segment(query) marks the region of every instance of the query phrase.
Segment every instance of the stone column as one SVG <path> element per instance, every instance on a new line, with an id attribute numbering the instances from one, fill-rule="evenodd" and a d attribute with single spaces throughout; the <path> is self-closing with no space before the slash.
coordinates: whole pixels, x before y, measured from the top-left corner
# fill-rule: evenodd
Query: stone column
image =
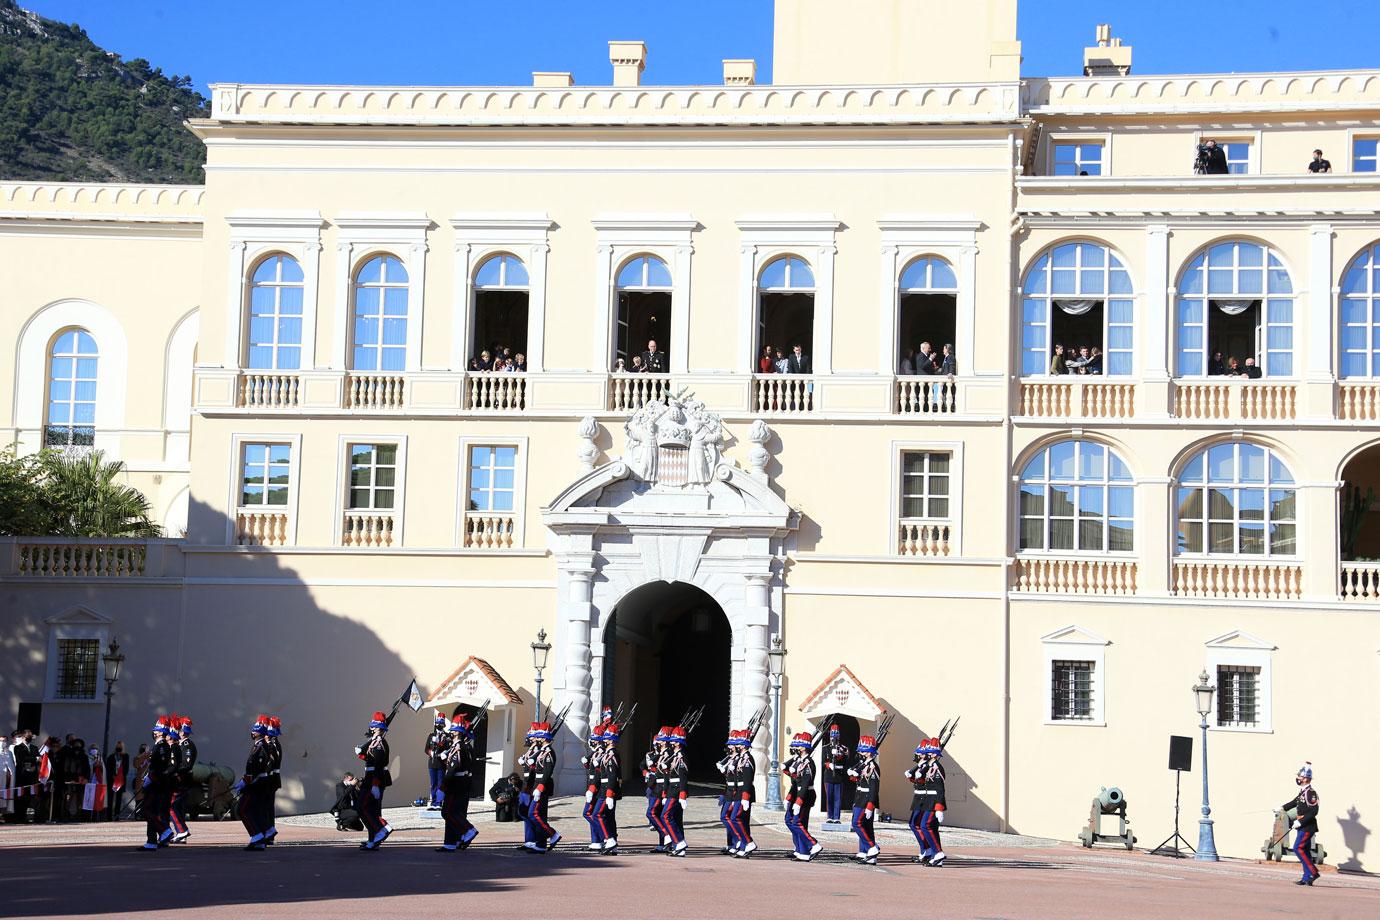
<path id="1" fill-rule="evenodd" d="M 1299 406 L 1299 415 L 1306 418 L 1329 420 L 1334 418 L 1337 376 L 1334 361 L 1335 296 L 1340 291 L 1332 286 L 1333 268 L 1333 228 L 1329 223 L 1310 225 L 1307 296 L 1296 296 L 1294 315 L 1296 343 L 1302 328 L 1304 347 L 1295 349 L 1295 376 L 1304 380 Z"/>
<path id="2" fill-rule="evenodd" d="M 582 784 L 583 771 L 579 761 L 590 726 L 591 688 L 591 621 L 594 614 L 592 599 L 594 569 L 584 561 L 573 564 L 562 562 L 559 579 L 560 599 L 558 611 L 559 646 L 556 662 L 561 671 L 561 682 L 552 690 L 551 719 L 569 704 L 571 708 L 557 740 L 558 762 L 558 789 L 570 790 Z"/>
<path id="3" fill-rule="evenodd" d="M 737 727 L 745 724 L 752 714 L 770 702 L 768 651 L 769 641 L 771 574 L 748 575 L 745 591 L 745 607 L 741 640 L 744 650 L 742 685 L 742 696 Z M 759 801 L 765 801 L 766 777 L 769 764 L 768 747 L 771 726 L 767 725 L 759 732 L 753 747 L 753 755 L 757 765 L 755 784 Z"/>
<path id="4" fill-rule="evenodd" d="M 1168 417 L 1173 398 L 1170 374 L 1171 361 L 1170 348 L 1174 340 L 1170 333 L 1173 313 L 1169 269 L 1169 226 L 1156 224 L 1146 227 L 1145 290 L 1139 299 L 1140 311 L 1136 326 L 1139 372 L 1144 384 L 1135 408 L 1137 416 L 1159 418 Z"/>

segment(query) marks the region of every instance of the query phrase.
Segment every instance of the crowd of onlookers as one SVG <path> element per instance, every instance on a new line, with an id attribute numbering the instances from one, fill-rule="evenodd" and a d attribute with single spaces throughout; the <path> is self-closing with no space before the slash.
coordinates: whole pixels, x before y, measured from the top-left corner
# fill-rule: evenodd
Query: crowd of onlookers
<path id="1" fill-rule="evenodd" d="M 943 376 L 953 378 L 956 374 L 956 361 L 952 344 L 943 344 L 941 352 L 935 352 L 930 342 L 922 342 L 918 349 L 906 348 L 899 363 L 898 372 L 900 376 Z"/>
<path id="2" fill-rule="evenodd" d="M 147 746 L 142 744 L 132 762 L 123 741 L 116 742 L 114 751 L 103 757 L 97 746 L 69 733 L 62 740 L 53 735 L 41 740 L 32 730 L 23 729 L 0 739 L 0 788 L 5 794 L 0 800 L 0 811 L 9 823 L 35 823 L 110 820 L 118 819 L 128 795 L 141 787 L 140 777 L 147 768 Z"/>
<path id="3" fill-rule="evenodd" d="M 1081 374 L 1086 375 L 1101 375 L 1103 371 L 1103 354 L 1098 346 L 1081 346 L 1076 349 L 1059 344 L 1054 347 L 1049 368 L 1049 375 Z"/>
<path id="4" fill-rule="evenodd" d="M 764 346 L 758 364 L 758 372 L 762 374 L 811 374 L 813 370 L 810 356 L 804 353 L 802 344 L 795 344 L 788 351 L 769 345 Z"/>
<path id="5" fill-rule="evenodd" d="M 486 371 L 513 372 L 524 372 L 528 369 L 524 352 L 514 352 L 510 346 L 494 344 L 491 348 L 482 350 L 479 355 L 471 359 L 468 368 L 471 372 Z"/>

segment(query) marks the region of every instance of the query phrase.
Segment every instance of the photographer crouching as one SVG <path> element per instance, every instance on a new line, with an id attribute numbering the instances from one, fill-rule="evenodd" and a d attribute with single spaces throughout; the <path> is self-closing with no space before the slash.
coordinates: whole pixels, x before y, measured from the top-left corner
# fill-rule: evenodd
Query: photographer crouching
<path id="1" fill-rule="evenodd" d="M 1225 152 L 1214 140 L 1210 139 L 1197 145 L 1197 153 L 1194 165 L 1194 174 L 1207 175 L 1226 175 L 1230 173 Z"/>

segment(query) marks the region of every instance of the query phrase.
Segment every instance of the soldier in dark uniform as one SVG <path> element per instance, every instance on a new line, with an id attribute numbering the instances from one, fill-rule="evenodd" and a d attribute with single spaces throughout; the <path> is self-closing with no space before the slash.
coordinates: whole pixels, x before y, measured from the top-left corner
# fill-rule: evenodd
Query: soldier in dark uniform
<path id="1" fill-rule="evenodd" d="M 662 726 L 660 730 L 654 734 L 650 748 L 644 756 L 642 773 L 647 803 L 646 818 L 649 823 L 649 828 L 655 832 L 657 841 L 653 852 L 665 852 L 670 836 L 661 820 L 662 800 L 664 795 L 665 779 L 664 767 L 668 756 L 668 741 L 670 726 Z"/>
<path id="2" fill-rule="evenodd" d="M 875 864 L 877 856 L 880 852 L 874 833 L 874 815 L 879 802 L 880 781 L 879 769 L 876 759 L 876 742 L 872 736 L 864 735 L 859 740 L 857 757 L 846 773 L 855 784 L 852 817 L 852 830 L 858 836 L 859 848 L 854 857 L 868 864 Z"/>
<path id="3" fill-rule="evenodd" d="M 726 831 L 726 843 L 721 852 L 725 855 L 735 855 L 743 843 L 739 839 L 737 830 L 732 818 L 736 790 L 733 785 L 732 772 L 737 751 L 735 740 L 737 736 L 736 730 L 731 730 L 725 744 L 724 756 L 715 766 L 723 776 L 724 789 L 719 797 L 720 821 Z"/>
<path id="4" fill-rule="evenodd" d="M 684 756 L 686 733 L 682 726 L 674 726 L 667 735 L 669 751 L 665 767 L 666 782 L 665 797 L 661 814 L 662 824 L 670 838 L 667 854 L 677 857 L 684 857 L 688 848 L 683 826 L 685 802 L 688 797 L 688 783 L 689 771 Z"/>
<path id="5" fill-rule="evenodd" d="M 152 742 L 147 771 L 144 781 L 143 810 L 146 823 L 146 842 L 141 848 L 146 851 L 151 851 L 167 845 L 173 833 L 168 824 L 174 768 L 174 757 L 170 739 L 171 728 L 169 716 L 159 716 L 152 730 Z"/>
<path id="6" fill-rule="evenodd" d="M 840 822 L 844 785 L 848 778 L 847 774 L 850 752 L 848 746 L 842 743 L 838 725 L 829 725 L 829 741 L 824 746 L 822 752 L 822 769 L 824 784 L 824 802 L 828 822 Z"/>
<path id="7" fill-rule="evenodd" d="M 243 776 L 233 789 L 240 795 L 238 814 L 249 836 L 246 850 L 265 850 L 264 835 L 267 829 L 263 822 L 264 807 L 262 801 L 267 792 L 270 761 L 266 740 L 268 728 L 268 717 L 260 714 L 250 730 L 252 746 L 247 759 Z"/>
<path id="8" fill-rule="evenodd" d="M 391 785 L 390 754 L 386 736 L 388 729 L 387 715 L 380 711 L 375 711 L 369 724 L 370 738 L 358 755 L 365 765 L 364 773 L 360 780 L 360 814 L 369 837 L 360 845 L 363 850 L 377 850 L 393 831 L 384 819 L 382 813 L 383 791 Z"/>
<path id="9" fill-rule="evenodd" d="M 443 799 L 442 785 L 443 775 L 446 769 L 444 756 L 452 745 L 452 736 L 447 727 L 447 720 L 440 711 L 436 711 L 433 730 L 428 736 L 424 746 L 424 754 L 427 759 L 430 790 L 428 804 L 430 808 L 439 808 Z"/>
<path id="10" fill-rule="evenodd" d="M 809 818 L 816 796 L 814 785 L 815 769 L 811 751 L 813 736 L 809 733 L 803 732 L 795 735 L 789 745 L 793 757 L 783 766 L 783 771 L 790 779 L 791 783 L 786 802 L 786 824 L 792 834 L 795 845 L 794 858 L 801 861 L 809 861 L 822 850 L 822 844 L 809 833 Z"/>
<path id="11" fill-rule="evenodd" d="M 603 725 L 594 725 L 588 740 L 588 749 L 580 760 L 585 769 L 585 804 L 582 813 L 590 829 L 590 843 L 586 849 L 596 851 L 602 850 L 604 840 L 597 812 L 602 810 L 602 802 L 598 800 L 599 786 L 600 759 L 603 752 Z"/>
<path id="12" fill-rule="evenodd" d="M 443 845 L 437 848 L 437 852 L 451 852 L 467 848 L 477 835 L 477 830 L 468 818 L 471 784 L 475 760 L 472 729 L 469 720 L 463 714 L 455 716 L 449 727 L 448 739 L 450 743 L 442 752 L 443 774 L 439 788 L 442 792 L 441 811 L 445 826 Z"/>
<path id="13" fill-rule="evenodd" d="M 620 726 L 610 721 L 604 727 L 598 777 L 598 792 L 595 799 L 597 806 L 597 815 L 603 840 L 601 854 L 612 855 L 617 854 L 618 834 L 616 811 L 617 802 L 622 798 L 622 776 L 621 763 L 616 749 L 620 736 Z"/>
<path id="14" fill-rule="evenodd" d="M 1297 808 L 1297 815 L 1292 827 L 1295 832 L 1294 852 L 1303 868 L 1303 877 L 1295 884 L 1311 887 L 1320 875 L 1309 851 L 1318 829 L 1317 818 L 1320 806 L 1318 795 L 1312 786 L 1313 773 L 1310 761 L 1306 762 L 1296 776 L 1296 783 L 1299 787 L 1299 793 L 1283 805 L 1282 809 Z"/>
<path id="15" fill-rule="evenodd" d="M 747 730 L 737 732 L 735 761 L 732 773 L 735 793 L 730 817 L 739 835 L 740 845 L 734 856 L 746 858 L 759 848 L 752 838 L 750 814 L 751 806 L 755 801 L 755 759 L 751 752 L 752 737 Z"/>
<path id="16" fill-rule="evenodd" d="M 192 740 L 192 720 L 188 717 L 179 717 L 176 726 L 176 736 L 169 736 L 173 754 L 173 772 L 169 816 L 170 824 L 174 832 L 171 838 L 171 843 L 185 843 L 191 835 L 186 819 L 185 798 L 194 783 L 192 773 L 197 761 L 198 754 L 196 746 Z"/>
<path id="17" fill-rule="evenodd" d="M 946 808 L 944 777 L 945 772 L 941 762 L 942 748 L 937 738 L 922 738 L 915 752 L 915 765 L 905 772 L 905 776 L 914 785 L 910 825 L 920 848 L 919 855 L 911 861 L 927 866 L 941 867 L 945 859 L 939 830 Z"/>
<path id="18" fill-rule="evenodd" d="M 277 835 L 276 824 L 276 796 L 281 787 L 281 769 L 283 756 L 281 742 L 281 719 L 276 716 L 270 716 L 267 720 L 267 730 L 265 734 L 265 745 L 268 758 L 268 777 L 261 803 L 262 810 L 261 825 L 265 828 L 263 841 L 266 846 L 272 846 Z"/>
<path id="19" fill-rule="evenodd" d="M 534 745 L 527 759 L 525 779 L 530 800 L 527 817 L 528 837 L 523 846 L 524 851 L 538 853 L 547 853 L 556 846 L 562 836 L 549 824 L 547 817 L 549 800 L 554 794 L 555 756 L 551 747 L 552 731 L 550 724 L 546 722 L 532 723 Z"/>

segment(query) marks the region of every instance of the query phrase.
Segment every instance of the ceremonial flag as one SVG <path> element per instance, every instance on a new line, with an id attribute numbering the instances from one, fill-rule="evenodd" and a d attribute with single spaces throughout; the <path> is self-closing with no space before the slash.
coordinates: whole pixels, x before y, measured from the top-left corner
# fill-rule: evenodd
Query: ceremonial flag
<path id="1" fill-rule="evenodd" d="M 116 772 L 110 789 L 114 792 L 119 792 L 124 788 L 126 781 L 124 759 L 117 757 L 116 764 Z"/>
<path id="2" fill-rule="evenodd" d="M 423 707 L 424 701 L 415 676 L 404 693 L 403 698 L 410 709 L 415 712 L 420 711 Z"/>
<path id="3" fill-rule="evenodd" d="M 93 758 L 92 763 L 92 774 L 84 789 L 82 809 L 86 811 L 101 812 L 105 809 L 106 790 L 104 776 L 104 767 L 99 758 Z"/>
<path id="4" fill-rule="evenodd" d="M 38 777 L 40 785 L 48 783 L 51 773 L 51 766 L 48 746 L 46 744 L 39 750 L 39 766 Z"/>

